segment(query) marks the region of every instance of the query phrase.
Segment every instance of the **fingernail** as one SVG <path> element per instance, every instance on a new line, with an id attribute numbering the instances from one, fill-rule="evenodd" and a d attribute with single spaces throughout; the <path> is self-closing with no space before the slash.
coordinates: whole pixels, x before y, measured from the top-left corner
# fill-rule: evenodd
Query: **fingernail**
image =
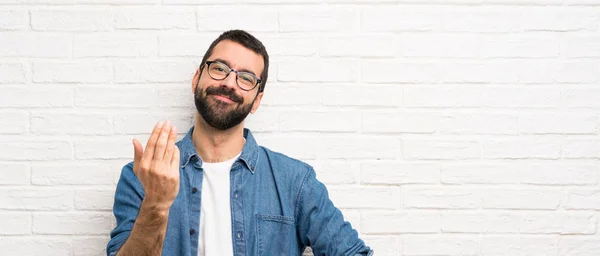
<path id="1" fill-rule="evenodd" d="M 163 121 L 160 121 L 157 126 L 158 127 L 162 127 L 163 123 Z"/>
<path id="2" fill-rule="evenodd" d="M 169 127 L 171 126 L 171 121 L 169 120 L 166 121 L 166 126 Z"/>

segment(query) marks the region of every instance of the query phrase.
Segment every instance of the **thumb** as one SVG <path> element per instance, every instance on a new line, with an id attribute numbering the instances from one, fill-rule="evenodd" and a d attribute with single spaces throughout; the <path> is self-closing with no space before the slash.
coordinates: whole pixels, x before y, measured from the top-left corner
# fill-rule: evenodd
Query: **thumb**
<path id="1" fill-rule="evenodd" d="M 138 165 L 141 160 L 143 153 L 143 148 L 141 144 L 138 139 L 133 139 L 132 141 L 134 149 L 134 166 Z M 135 171 L 135 168 L 134 169 Z"/>

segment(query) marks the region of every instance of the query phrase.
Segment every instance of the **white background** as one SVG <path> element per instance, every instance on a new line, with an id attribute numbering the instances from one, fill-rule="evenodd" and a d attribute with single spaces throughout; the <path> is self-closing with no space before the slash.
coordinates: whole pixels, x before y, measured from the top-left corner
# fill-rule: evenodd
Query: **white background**
<path id="1" fill-rule="evenodd" d="M 457 255 L 502 256 L 536 255 L 589 256 L 600 255 L 600 187 L 599 183 L 600 159 L 600 0 L 380 0 L 313 0 L 291 1 L 259 0 L 0 0 L 0 247 L 3 255 L 102 255 L 115 221 L 111 211 L 115 185 L 122 166 L 132 159 L 132 137 L 145 141 L 156 121 L 172 119 L 183 134 L 190 128 L 194 111 L 190 80 L 208 45 L 219 33 L 232 28 L 245 28 L 264 42 L 273 60 L 262 106 L 247 120 L 259 143 L 314 165 L 319 178 L 329 187 L 331 198 L 379 255 Z"/>

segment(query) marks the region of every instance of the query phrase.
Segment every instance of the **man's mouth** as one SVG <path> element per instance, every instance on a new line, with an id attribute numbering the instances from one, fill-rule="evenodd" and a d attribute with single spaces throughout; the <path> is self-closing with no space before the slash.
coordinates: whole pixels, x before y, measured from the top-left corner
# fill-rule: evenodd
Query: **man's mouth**
<path id="1" fill-rule="evenodd" d="M 215 94 L 213 94 L 214 97 L 222 101 L 229 103 L 233 103 L 234 101 L 232 99 L 225 95 Z"/>

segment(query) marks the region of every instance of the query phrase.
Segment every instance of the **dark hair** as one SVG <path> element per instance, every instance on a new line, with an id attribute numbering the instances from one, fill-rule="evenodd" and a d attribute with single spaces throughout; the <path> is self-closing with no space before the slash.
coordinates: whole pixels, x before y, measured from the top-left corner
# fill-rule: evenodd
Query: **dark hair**
<path id="1" fill-rule="evenodd" d="M 202 60 L 202 64 L 204 64 L 212 53 L 215 46 L 220 42 L 224 40 L 230 40 L 234 42 L 238 43 L 247 48 L 262 56 L 264 64 L 264 68 L 260 76 L 261 82 L 259 86 L 259 92 L 265 91 L 264 90 L 268 76 L 269 58 L 267 51 L 262 42 L 247 32 L 242 30 L 230 30 L 221 34 L 218 38 L 213 41 L 204 55 Z"/>

